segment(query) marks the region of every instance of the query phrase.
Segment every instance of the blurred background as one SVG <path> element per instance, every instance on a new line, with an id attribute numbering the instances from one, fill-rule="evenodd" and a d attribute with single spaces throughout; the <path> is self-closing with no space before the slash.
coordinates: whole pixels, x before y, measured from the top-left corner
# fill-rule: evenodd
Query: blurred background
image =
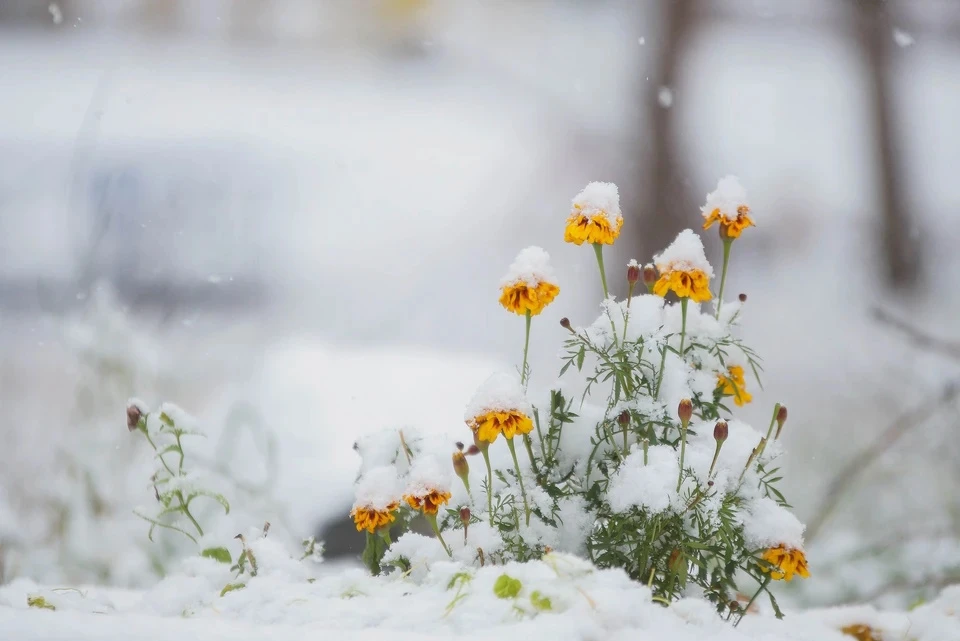
<path id="1" fill-rule="evenodd" d="M 777 401 L 788 404 L 786 494 L 806 523 L 813 579 L 789 585 L 792 603 L 819 605 L 862 600 L 907 606 L 960 579 L 960 185 L 960 3 L 955 0 L 503 0 L 0 0 L 0 581 L 24 575 L 46 582 L 149 584 L 165 571 L 174 543 L 149 543 L 132 507 L 153 501 L 144 443 L 123 428 L 127 397 L 174 401 L 198 417 L 208 435 L 203 455 L 229 485 L 243 528 L 270 516 L 295 537 L 323 533 L 331 553 L 349 555 L 362 541 L 344 524 L 359 459 L 350 446 L 361 435 L 404 426 L 461 436 L 463 404 L 492 369 L 517 365 L 524 330 L 496 304 L 498 281 L 519 248 L 538 243 L 552 254 L 564 295 L 537 322 L 532 344 L 533 386 L 546 389 L 556 378 L 561 315 L 586 325 L 598 314 L 600 296 L 592 252 L 561 242 L 570 199 L 591 179 L 617 182 L 625 229 L 606 264 L 613 275 L 632 256 L 646 262 L 682 229 L 700 225 L 699 206 L 720 177 L 735 173 L 747 187 L 758 226 L 735 245 L 728 291 L 748 293 L 743 335 L 765 359 L 765 376 L 744 416 L 761 426 Z M 719 243 L 712 231 L 704 234 L 709 256 L 719 265 Z"/>

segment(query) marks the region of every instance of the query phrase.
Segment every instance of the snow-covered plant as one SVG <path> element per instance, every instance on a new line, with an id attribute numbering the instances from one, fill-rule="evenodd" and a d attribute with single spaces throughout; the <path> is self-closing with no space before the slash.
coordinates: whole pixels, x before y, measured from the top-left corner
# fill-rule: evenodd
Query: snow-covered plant
<path id="1" fill-rule="evenodd" d="M 587 555 L 597 566 L 622 568 L 630 577 L 651 587 L 655 599 L 665 604 L 697 592 L 728 616 L 741 615 L 764 590 L 780 615 L 769 582 L 808 576 L 801 525 L 777 487 L 786 407 L 777 404 L 764 434 L 735 418 L 733 409 L 751 402 L 746 380 L 748 371 L 759 382 L 759 358 L 736 333 L 745 297 L 724 304 L 722 299 L 732 244 L 753 221 L 743 189 L 735 177 L 726 177 L 709 196 L 703 210 L 704 230 L 718 222 L 724 252 L 718 297 L 710 291 L 714 274 L 698 234 L 688 229 L 645 267 L 633 259 L 627 266 L 628 298 L 619 302 L 609 295 L 602 246 L 615 243 L 623 224 L 616 185 L 591 182 L 574 200 L 564 234 L 566 242 L 593 245 L 603 287 L 602 314 L 591 324 L 578 328 L 565 318 L 560 321 L 569 334 L 564 344 L 559 380 L 543 395 L 530 394 L 527 358 L 532 320 L 560 294 L 547 252 L 535 246 L 522 250 L 501 283 L 500 305 L 525 319 L 525 341 L 519 375 L 495 373 L 477 391 L 464 413 L 473 444 L 465 453 L 459 443 L 451 461 L 465 491 L 453 486 L 438 457 L 393 440 L 389 466 L 362 470 L 353 516 L 358 529 L 368 531 L 367 564 L 377 572 L 383 560 L 411 572 L 434 559 L 448 556 L 476 565 L 536 559 L 553 549 Z M 392 542 L 389 531 L 420 513 L 424 515 L 440 541 L 409 532 Z M 741 586 L 748 577 L 759 585 L 746 605 L 739 602 Z M 467 456 L 481 454 L 483 471 L 472 483 Z M 507 465 L 494 465 L 502 442 L 510 456 Z M 633 295 L 640 283 L 648 293 Z"/>

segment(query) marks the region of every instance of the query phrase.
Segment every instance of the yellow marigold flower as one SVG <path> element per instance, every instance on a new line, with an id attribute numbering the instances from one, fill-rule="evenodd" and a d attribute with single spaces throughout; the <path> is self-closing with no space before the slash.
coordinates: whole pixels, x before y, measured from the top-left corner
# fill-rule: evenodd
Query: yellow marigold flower
<path id="1" fill-rule="evenodd" d="M 404 499 L 411 508 L 422 511 L 425 515 L 437 515 L 440 506 L 449 502 L 452 493 L 434 488 L 405 495 Z"/>
<path id="2" fill-rule="evenodd" d="M 573 200 L 571 212 L 567 220 L 564 236 L 564 241 L 580 245 L 584 243 L 612 245 L 619 235 L 623 222 L 622 214 L 620 209 L 618 189 L 614 183 L 590 182 Z"/>
<path id="3" fill-rule="evenodd" d="M 700 236 L 688 229 L 681 232 L 673 242 L 660 254 L 653 258 L 660 276 L 653 287 L 653 293 L 663 297 L 672 290 L 679 298 L 687 298 L 697 302 L 709 301 L 713 296 L 709 289 L 709 282 L 713 275 L 713 270 L 706 258 Z"/>
<path id="4" fill-rule="evenodd" d="M 740 366 L 734 365 L 727 368 L 728 375 L 718 374 L 718 384 L 724 396 L 734 396 L 734 403 L 738 406 L 742 406 L 752 401 L 752 395 L 746 389 L 744 374 L 744 369 Z"/>
<path id="5" fill-rule="evenodd" d="M 395 522 L 395 512 L 399 506 L 397 501 L 389 504 L 382 509 L 377 509 L 371 506 L 356 506 L 351 510 L 350 515 L 354 520 L 357 531 L 367 530 L 371 534 L 376 532 L 380 528 Z"/>
<path id="6" fill-rule="evenodd" d="M 802 550 L 788 548 L 781 544 L 777 547 L 766 549 L 761 558 L 777 569 L 763 569 L 769 573 L 774 580 L 782 580 L 791 581 L 795 573 L 804 579 L 810 576 L 805 555 Z"/>
<path id="7" fill-rule="evenodd" d="M 750 208 L 746 203 L 747 199 L 745 190 L 735 176 L 726 176 L 719 181 L 716 189 L 707 196 L 705 205 L 700 209 L 704 220 L 703 229 L 708 229 L 715 223 L 719 223 L 722 237 L 733 238 L 738 238 L 746 227 L 754 226 L 754 222 L 750 216 Z"/>
<path id="8" fill-rule="evenodd" d="M 858 641 L 882 641 L 880 633 L 874 630 L 870 626 L 863 624 L 853 624 L 841 628 L 841 632 L 846 635 L 852 637 Z"/>
<path id="9" fill-rule="evenodd" d="M 559 295 L 559 288 L 556 284 L 548 253 L 540 247 L 532 246 L 522 250 L 511 265 L 506 276 L 501 280 L 501 295 L 499 301 L 504 308 L 519 315 L 524 315 L 528 312 L 532 315 L 537 315 Z"/>
<path id="10" fill-rule="evenodd" d="M 478 440 L 489 443 L 493 443 L 499 434 L 503 434 L 505 438 L 511 439 L 518 434 L 527 434 L 533 430 L 533 423 L 529 416 L 517 410 L 495 410 L 473 417 L 468 423 L 469 427 L 476 432 Z"/>

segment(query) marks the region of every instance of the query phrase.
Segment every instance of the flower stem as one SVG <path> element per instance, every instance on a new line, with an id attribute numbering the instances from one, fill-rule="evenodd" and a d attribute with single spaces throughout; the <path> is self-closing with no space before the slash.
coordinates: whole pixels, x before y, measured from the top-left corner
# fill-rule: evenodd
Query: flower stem
<path id="1" fill-rule="evenodd" d="M 738 626 L 740 622 L 753 604 L 759 595 L 767 586 L 771 580 L 772 576 L 767 576 L 756 592 L 751 598 L 743 609 L 741 614 L 737 621 L 734 625 L 734 628 Z"/>
<path id="2" fill-rule="evenodd" d="M 772 433 L 773 427 L 780 409 L 780 404 L 779 402 L 775 404 L 772 417 L 768 429 L 766 436 L 766 440 L 769 441 Z"/>
<path id="3" fill-rule="evenodd" d="M 489 455 L 488 448 L 483 448 L 481 452 L 484 458 L 487 474 L 486 482 L 487 488 L 488 510 L 490 525 L 494 527 L 494 514 L 492 506 L 492 478 L 493 478 Z"/>
<path id="4" fill-rule="evenodd" d="M 708 480 L 712 477 L 713 473 L 723 442 L 722 440 L 718 440 L 716 443 L 715 453 L 712 460 L 710 468 L 708 474 Z"/>
<path id="5" fill-rule="evenodd" d="M 719 319 L 719 316 L 723 300 L 724 289 L 728 266 L 730 251 L 733 242 L 733 238 L 723 238 L 723 262 L 720 287 L 717 302 L 715 318 Z"/>
<path id="6" fill-rule="evenodd" d="M 531 440 L 529 434 L 524 434 L 523 437 L 525 448 L 527 452 L 531 465 L 535 477 L 538 473 L 537 467 L 532 448 Z"/>
<path id="7" fill-rule="evenodd" d="M 678 493 L 681 487 L 683 475 L 687 429 L 687 422 L 681 422 L 681 448 L 679 466 L 679 470 L 677 488 Z"/>
<path id="8" fill-rule="evenodd" d="M 527 310 L 525 316 L 525 339 L 523 355 L 523 361 L 521 371 L 521 385 L 526 389 L 527 375 L 527 367 L 529 343 L 532 317 L 530 310 Z"/>
<path id="9" fill-rule="evenodd" d="M 659 393 L 663 377 L 667 352 L 667 343 L 665 340 L 661 356 L 660 367 L 658 373 L 656 385 L 654 395 L 655 399 L 659 399 Z"/>
<path id="10" fill-rule="evenodd" d="M 593 247 L 595 251 L 596 257 L 598 263 L 601 279 L 604 297 L 604 299 L 608 299 L 608 289 L 606 279 L 602 252 L 603 250 L 603 245 L 599 243 L 593 243 Z"/>
<path id="11" fill-rule="evenodd" d="M 682 324 L 680 344 L 680 356 L 683 357 L 684 351 L 684 347 L 686 326 L 687 314 L 688 298 L 685 297 L 680 300 L 682 316 Z"/>
<path id="12" fill-rule="evenodd" d="M 513 460 L 521 493 L 524 506 L 525 516 L 525 521 L 526 525 L 529 525 L 530 519 L 530 510 L 523 482 L 521 470 L 519 464 L 515 450 L 515 446 L 512 439 L 507 439 L 507 445 Z"/>
<path id="13" fill-rule="evenodd" d="M 437 523 L 437 518 L 435 514 L 425 514 L 424 515 L 430 524 L 438 540 L 441 544 L 445 552 L 452 558 L 452 554 L 442 536 Z"/>

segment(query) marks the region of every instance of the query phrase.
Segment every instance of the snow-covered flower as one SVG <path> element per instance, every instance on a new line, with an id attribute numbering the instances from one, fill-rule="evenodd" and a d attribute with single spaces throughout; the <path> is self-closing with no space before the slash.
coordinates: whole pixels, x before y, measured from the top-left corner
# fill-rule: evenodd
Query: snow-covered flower
<path id="1" fill-rule="evenodd" d="M 424 514 L 437 515 L 440 506 L 445 504 L 451 499 L 451 493 L 434 487 L 421 487 L 404 496 L 404 499 L 411 508 L 422 511 Z"/>
<path id="2" fill-rule="evenodd" d="M 680 233 L 669 247 L 653 258 L 660 275 L 654 286 L 654 294 L 665 297 L 668 291 L 673 291 L 679 298 L 689 298 L 697 302 L 703 302 L 712 299 L 712 294 L 709 289 L 709 282 L 713 275 L 713 270 L 706 258 L 701 239 L 689 228 Z"/>
<path id="3" fill-rule="evenodd" d="M 716 222 L 720 224 L 720 232 L 722 237 L 731 238 L 738 238 L 746 227 L 754 226 L 754 222 L 750 216 L 750 209 L 747 203 L 746 191 L 735 176 L 727 176 L 719 180 L 716 190 L 707 195 L 705 205 L 700 209 L 704 220 L 703 229 L 708 229 Z"/>
<path id="4" fill-rule="evenodd" d="M 501 295 L 499 301 L 502 306 L 509 311 L 521 315 L 529 314 L 537 315 L 559 295 L 559 288 L 556 284 L 548 253 L 540 247 L 532 246 L 524 249 L 519 253 L 501 282 Z"/>
<path id="5" fill-rule="evenodd" d="M 795 574 L 805 579 L 810 576 L 805 555 L 801 549 L 788 547 L 781 545 L 767 549 L 762 556 L 763 560 L 768 562 L 773 568 L 764 569 L 775 580 L 791 581 Z"/>
<path id="6" fill-rule="evenodd" d="M 732 365 L 727 368 L 727 375 L 722 374 L 718 374 L 718 386 L 724 396 L 734 396 L 734 403 L 738 406 L 742 406 L 752 401 L 752 395 L 746 390 L 746 386 L 743 367 L 738 365 Z"/>
<path id="7" fill-rule="evenodd" d="M 467 407 L 465 414 L 465 422 L 474 432 L 480 442 L 493 443 L 501 433 L 505 438 L 511 439 L 518 434 L 526 434 L 531 432 L 533 428 L 529 406 L 520 383 L 514 376 L 504 373 L 496 373 L 489 378 L 479 387 Z"/>
<path id="8" fill-rule="evenodd" d="M 399 506 L 399 502 L 393 502 L 379 509 L 371 505 L 359 506 L 355 504 L 349 515 L 354 519 L 357 531 L 366 530 L 372 534 L 382 527 L 390 524 L 395 521 L 395 512 Z"/>
<path id="9" fill-rule="evenodd" d="M 620 209 L 618 187 L 613 183 L 591 182 L 573 199 L 571 212 L 567 220 L 564 237 L 564 241 L 580 245 L 586 242 L 592 244 L 613 244 L 620 232 L 623 222 L 622 214 Z"/>
<path id="10" fill-rule="evenodd" d="M 372 469 L 361 477 L 357 484 L 355 493 L 356 499 L 350 515 L 353 519 L 358 531 L 366 530 L 372 534 L 382 527 L 387 526 L 394 522 L 396 517 L 395 513 L 399 506 L 399 479 L 396 469 L 392 466 L 383 466 Z"/>

